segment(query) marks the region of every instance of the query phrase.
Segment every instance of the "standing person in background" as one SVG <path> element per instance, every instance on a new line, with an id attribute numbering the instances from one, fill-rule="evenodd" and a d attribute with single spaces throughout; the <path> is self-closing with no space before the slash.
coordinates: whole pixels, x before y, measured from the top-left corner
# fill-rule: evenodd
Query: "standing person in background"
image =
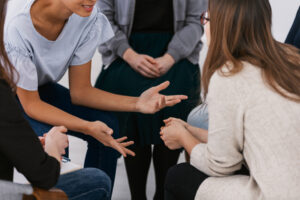
<path id="1" fill-rule="evenodd" d="M 154 165 L 156 184 L 155 200 L 163 199 L 163 189 L 165 176 L 168 169 L 177 163 L 180 151 L 170 151 L 160 139 L 159 132 L 164 119 L 172 116 L 186 120 L 188 113 L 199 103 L 200 89 L 199 53 L 202 46 L 201 38 L 203 33 L 203 28 L 200 23 L 200 15 L 207 7 L 207 0 L 188 0 L 184 1 L 174 0 L 127 0 L 98 0 L 98 6 L 107 17 L 112 25 L 115 37 L 99 47 L 99 51 L 102 55 L 103 61 L 105 66 L 96 83 L 96 87 L 111 92 L 123 95 L 139 96 L 144 89 L 163 81 L 170 80 L 172 84 L 168 89 L 164 90 L 164 94 L 174 94 L 178 93 L 187 95 L 190 99 L 171 108 L 167 108 L 153 115 L 147 115 L 135 113 L 117 113 L 120 124 L 121 135 L 126 136 L 136 144 L 131 148 L 137 155 L 133 158 L 125 158 L 125 162 L 132 200 L 146 200 L 146 185 L 148 172 L 152 156 Z M 154 145 L 153 152 L 150 145 Z"/>
<path id="2" fill-rule="evenodd" d="M 10 61 L 19 73 L 19 79 L 17 83 L 17 95 L 25 116 L 37 135 L 41 136 L 54 125 L 62 125 L 69 129 L 67 133 L 85 140 L 88 144 L 84 167 L 93 167 L 101 169 L 107 173 L 111 179 L 113 185 L 115 175 L 118 152 L 124 156 L 135 154 L 127 148 L 133 142 L 125 142 L 126 137 L 118 138 L 118 121 L 109 111 L 126 111 L 148 113 L 154 113 L 167 106 L 172 106 L 187 97 L 182 95 L 174 96 L 166 96 L 158 93 L 169 85 L 168 81 L 147 90 L 139 97 L 133 97 L 117 95 L 92 87 L 90 78 L 91 68 L 91 60 L 98 45 L 111 39 L 114 34 L 108 21 L 95 5 L 96 0 L 29 0 L 18 14 L 8 21 L 5 32 L 5 45 Z M 69 90 L 57 83 L 63 76 L 69 70 Z"/>
<path id="3" fill-rule="evenodd" d="M 286 39 L 285 43 L 293 45 L 299 49 L 300 49 L 300 5 L 297 13 L 293 24 Z"/>
<path id="4" fill-rule="evenodd" d="M 268 0 L 209 0 L 209 11 L 204 13 L 201 20 L 204 25 L 209 47 L 202 78 L 204 91 L 204 97 L 207 101 L 209 114 L 209 131 L 193 127 L 178 119 L 171 118 L 165 121 L 166 126 L 162 128 L 162 138 L 167 146 L 171 149 L 184 147 L 191 156 L 191 164 L 185 163 L 175 166 L 169 171 L 166 179 L 165 192 L 166 200 L 230 200 L 234 199 L 251 200 L 263 200 L 300 199 L 300 96 L 300 58 L 299 49 L 292 46 L 278 42 L 273 38 L 271 29 L 272 19 L 272 13 L 271 6 Z M 248 167 L 250 174 L 236 174 L 244 165 Z"/>

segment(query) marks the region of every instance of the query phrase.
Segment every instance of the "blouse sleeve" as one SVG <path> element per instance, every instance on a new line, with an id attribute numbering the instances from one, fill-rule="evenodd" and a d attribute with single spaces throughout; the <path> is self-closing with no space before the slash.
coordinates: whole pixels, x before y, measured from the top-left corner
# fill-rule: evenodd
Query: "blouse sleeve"
<path id="1" fill-rule="evenodd" d="M 14 77 L 18 77 L 17 86 L 26 90 L 35 91 L 38 89 L 38 81 L 37 70 L 35 65 L 32 61 L 32 54 L 25 44 L 20 33 L 18 31 L 16 27 L 9 27 L 5 35 L 5 48 L 8 55 L 10 61 L 15 68 L 19 75 Z"/>
<path id="2" fill-rule="evenodd" d="M 76 50 L 73 58 L 71 62 L 71 66 L 76 66 L 84 64 L 89 62 L 93 57 L 95 53 L 98 46 L 106 42 L 111 39 L 114 35 L 113 31 L 109 22 L 105 16 L 99 11 L 98 11 L 95 18 L 92 23 L 88 26 L 88 30 L 89 30 L 83 37 L 83 39 Z"/>
<path id="3" fill-rule="evenodd" d="M 59 161 L 45 153 L 40 142 L 28 123 L 24 118 L 18 106 L 14 95 L 9 87 L 5 82 L 0 80 L 0 128 L 1 132 L 0 137 L 0 149 L 1 155 L 5 156 L 16 169 L 23 174 L 29 181 L 33 185 L 41 188 L 48 189 L 54 186 L 58 180 L 60 169 Z"/>
<path id="4" fill-rule="evenodd" d="M 235 85 L 236 80 L 232 80 L 231 77 L 223 77 L 216 72 L 211 79 L 209 88 L 208 99 L 209 124 L 208 139 L 208 143 L 206 144 L 201 143 L 194 147 L 191 154 L 191 164 L 203 172 L 210 176 L 225 176 L 230 175 L 241 168 L 243 161 L 243 154 L 242 156 L 244 142 L 243 131 L 244 107 L 240 95 L 236 90 Z"/>

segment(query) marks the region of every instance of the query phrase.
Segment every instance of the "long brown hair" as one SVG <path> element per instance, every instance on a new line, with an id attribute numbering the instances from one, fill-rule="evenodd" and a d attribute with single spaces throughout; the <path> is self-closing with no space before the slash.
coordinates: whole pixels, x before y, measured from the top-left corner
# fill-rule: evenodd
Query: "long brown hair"
<path id="1" fill-rule="evenodd" d="M 266 83 L 278 93 L 284 97 L 300 103 L 300 57 L 299 50 L 291 46 L 277 42 L 273 37 L 271 31 L 271 24 L 272 14 L 271 7 L 268 0 L 209 0 L 210 28 L 211 35 L 209 48 L 203 71 L 202 81 L 204 92 L 204 97 L 206 97 L 210 80 L 212 76 L 215 72 L 221 73 L 220 68 L 230 62 L 233 66 L 228 73 L 221 75 L 228 76 L 238 73 L 243 69 L 242 60 L 258 67 L 262 70 L 262 76 Z"/>
<path id="2" fill-rule="evenodd" d="M 1 0 L 0 3 L 0 62 L 0 79 L 4 80 L 14 89 L 15 89 L 14 74 L 16 77 L 16 72 L 14 68 L 10 62 L 8 58 L 7 54 L 5 50 L 4 43 L 4 26 L 6 11 L 6 5 L 7 1 L 5 0 Z"/>

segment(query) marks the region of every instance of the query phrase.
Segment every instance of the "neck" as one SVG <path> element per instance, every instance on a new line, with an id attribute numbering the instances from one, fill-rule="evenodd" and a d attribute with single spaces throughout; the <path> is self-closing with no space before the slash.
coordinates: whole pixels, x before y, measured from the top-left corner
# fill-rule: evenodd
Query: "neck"
<path id="1" fill-rule="evenodd" d="M 32 17 L 40 21 L 46 21 L 50 23 L 56 24 L 63 23 L 73 14 L 73 12 L 67 8 L 64 4 L 57 0 L 36 0 L 33 4 L 30 11 Z"/>

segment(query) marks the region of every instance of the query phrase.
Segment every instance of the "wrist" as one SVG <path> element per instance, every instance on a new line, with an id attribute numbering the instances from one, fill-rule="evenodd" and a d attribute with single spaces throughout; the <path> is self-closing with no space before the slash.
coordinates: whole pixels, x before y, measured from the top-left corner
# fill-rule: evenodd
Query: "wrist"
<path id="1" fill-rule="evenodd" d="M 164 54 L 163 58 L 164 56 L 166 60 L 167 59 L 169 63 L 173 64 L 171 65 L 175 64 L 175 60 L 170 54 L 166 53 L 167 54 Z"/>
<path id="2" fill-rule="evenodd" d="M 48 136 L 47 141 L 45 144 L 45 152 L 50 156 L 55 158 L 59 163 L 61 162 L 60 157 L 61 156 L 59 152 L 58 151 L 58 150 L 55 145 L 55 141 L 54 141 L 49 137 Z"/>
<path id="3" fill-rule="evenodd" d="M 81 127 L 80 130 L 81 128 L 80 132 L 85 134 L 88 135 L 92 135 L 93 131 L 92 132 L 93 126 L 92 122 L 88 121 L 82 120 L 80 127 Z"/>
<path id="4" fill-rule="evenodd" d="M 181 141 L 181 146 L 187 151 L 189 155 L 191 154 L 192 150 L 196 145 L 200 143 L 192 134 L 184 134 L 186 135 L 182 136 L 183 139 Z"/>
<path id="5" fill-rule="evenodd" d="M 137 54 L 133 49 L 129 48 L 124 52 L 123 57 L 123 59 L 127 62 L 131 62 L 132 58 L 136 56 Z"/>
<path id="6" fill-rule="evenodd" d="M 139 104 L 139 101 L 140 97 L 134 97 L 132 101 L 132 111 L 134 112 L 138 112 L 138 113 L 142 112 L 142 110 Z"/>
<path id="7" fill-rule="evenodd" d="M 188 138 L 188 135 L 190 135 L 189 131 L 185 128 L 184 127 L 184 131 L 182 131 L 179 135 L 178 139 L 178 143 L 183 147 L 184 147 L 184 143 L 187 136 Z"/>

